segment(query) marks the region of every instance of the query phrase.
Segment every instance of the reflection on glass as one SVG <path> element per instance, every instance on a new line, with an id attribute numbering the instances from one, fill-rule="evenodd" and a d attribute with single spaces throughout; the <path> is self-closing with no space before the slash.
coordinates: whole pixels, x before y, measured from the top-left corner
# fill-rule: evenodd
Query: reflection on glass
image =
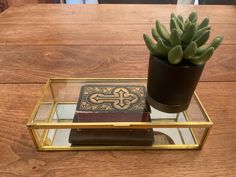
<path id="1" fill-rule="evenodd" d="M 154 134 L 154 140 L 153 145 L 193 145 L 197 144 L 197 143 L 194 136 L 193 135 L 192 129 L 188 128 L 153 128 Z M 69 138 L 71 129 L 39 129 L 36 134 L 41 136 L 37 136 L 38 140 L 41 141 L 45 141 L 44 144 L 46 146 L 71 146 L 71 143 L 68 142 Z M 205 129 L 201 129 L 201 134 L 197 134 L 197 139 L 202 138 Z M 43 131 L 47 133 L 47 136 L 43 135 Z M 200 133 L 199 129 L 197 133 Z M 38 133 L 41 132 L 40 134 Z"/>

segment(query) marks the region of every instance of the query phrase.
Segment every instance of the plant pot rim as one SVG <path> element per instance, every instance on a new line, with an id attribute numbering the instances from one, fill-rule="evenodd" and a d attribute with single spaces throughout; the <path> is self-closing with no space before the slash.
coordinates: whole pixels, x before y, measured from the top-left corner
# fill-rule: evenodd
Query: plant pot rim
<path id="1" fill-rule="evenodd" d="M 157 61 L 169 67 L 174 68 L 186 68 L 184 69 L 191 68 L 197 68 L 204 67 L 205 64 L 201 65 L 196 65 L 192 63 L 185 60 L 186 61 L 179 63 L 181 64 L 173 64 L 169 63 L 168 59 L 165 57 L 163 57 L 155 56 L 150 53 L 150 58 L 155 58 L 153 59 L 159 60 Z"/>

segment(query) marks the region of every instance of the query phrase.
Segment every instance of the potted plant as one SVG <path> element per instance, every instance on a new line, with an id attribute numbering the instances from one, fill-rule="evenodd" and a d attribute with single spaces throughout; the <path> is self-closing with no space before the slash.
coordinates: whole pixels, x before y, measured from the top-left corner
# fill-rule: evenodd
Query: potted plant
<path id="1" fill-rule="evenodd" d="M 203 46 L 209 39 L 211 27 L 209 25 L 209 19 L 205 18 L 201 23 L 197 23 L 197 12 L 192 12 L 186 20 L 180 15 L 176 16 L 173 12 L 171 15 L 170 24 L 170 33 L 157 19 L 156 24 L 156 28 L 152 28 L 152 35 L 156 42 L 154 43 L 150 37 L 146 34 L 143 35 L 146 45 L 150 52 L 148 75 L 147 92 L 147 100 L 150 105 L 164 112 L 174 113 L 183 111 L 187 109 L 191 100 L 193 94 L 205 65 L 205 64 L 213 54 L 214 50 L 221 44 L 223 37 L 218 35 L 210 44 Z"/>

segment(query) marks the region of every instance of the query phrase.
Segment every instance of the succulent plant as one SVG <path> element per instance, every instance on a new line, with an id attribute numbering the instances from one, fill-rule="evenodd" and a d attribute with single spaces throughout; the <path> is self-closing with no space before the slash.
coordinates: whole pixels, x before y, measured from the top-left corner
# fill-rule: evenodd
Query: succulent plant
<path id="1" fill-rule="evenodd" d="M 223 39 L 223 36 L 218 36 L 214 38 L 212 42 L 208 46 L 204 45 L 208 40 L 210 36 L 210 32 L 211 28 L 209 25 L 209 19 L 205 18 L 201 23 L 197 23 L 197 19 L 198 17 L 196 12 L 192 12 L 186 20 L 180 15 L 177 16 L 173 13 L 171 13 L 170 24 L 170 32 L 166 29 L 164 25 L 157 20 L 156 23 L 156 27 L 152 29 L 152 35 L 156 42 L 155 44 L 150 37 L 146 34 L 143 35 L 147 48 L 149 49 L 152 55 L 157 56 L 163 58 L 168 58 L 169 63 L 174 64 L 178 64 L 186 60 L 187 60 L 194 64 L 199 65 L 203 65 L 207 61 L 208 61 L 213 54 L 215 49 L 220 45 Z"/>

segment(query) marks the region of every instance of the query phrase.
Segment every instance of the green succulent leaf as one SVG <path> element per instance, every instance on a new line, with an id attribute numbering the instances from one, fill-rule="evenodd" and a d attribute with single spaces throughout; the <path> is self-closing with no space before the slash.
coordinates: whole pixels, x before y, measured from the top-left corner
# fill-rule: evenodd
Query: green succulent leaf
<path id="1" fill-rule="evenodd" d="M 214 47 L 214 49 L 217 49 L 222 42 L 223 40 L 223 36 L 218 36 L 214 38 L 209 45 L 209 47 Z"/>
<path id="2" fill-rule="evenodd" d="M 185 28 L 187 24 L 191 22 L 190 21 L 188 18 L 185 20 Z"/>
<path id="3" fill-rule="evenodd" d="M 205 44 L 208 40 L 210 36 L 210 30 L 206 30 L 208 31 L 205 31 L 202 35 L 198 37 L 195 41 L 198 47 L 199 47 Z"/>
<path id="4" fill-rule="evenodd" d="M 183 53 L 182 49 L 180 45 L 178 45 L 174 47 L 168 52 L 168 61 L 172 64 L 177 64 L 181 62 L 183 57 Z"/>
<path id="5" fill-rule="evenodd" d="M 147 34 L 143 34 L 143 36 L 145 43 L 147 47 L 151 53 L 151 54 L 156 55 L 158 55 L 157 47 L 156 46 L 151 39 Z"/>
<path id="6" fill-rule="evenodd" d="M 183 16 L 179 15 L 178 14 L 178 19 L 180 19 L 182 23 L 184 23 L 184 19 Z"/>
<path id="7" fill-rule="evenodd" d="M 172 12 L 170 18 L 174 18 L 177 19 L 177 15 L 176 17 L 175 13 Z"/>
<path id="8" fill-rule="evenodd" d="M 192 41 L 186 48 L 184 51 L 183 55 L 184 57 L 184 59 L 190 59 L 194 57 L 197 50 L 197 46 L 196 42 Z"/>
<path id="9" fill-rule="evenodd" d="M 211 29 L 211 27 L 209 26 L 202 28 L 196 32 L 195 37 L 194 35 L 194 39 L 196 39 L 201 36 L 204 32 Z"/>
<path id="10" fill-rule="evenodd" d="M 175 18 L 171 18 L 170 21 L 170 31 L 173 31 L 171 30 L 178 28 L 176 27 L 177 25 Z"/>
<path id="11" fill-rule="evenodd" d="M 170 31 L 173 31 L 171 30 L 176 29 L 181 37 L 183 33 L 183 32 L 180 28 L 176 20 L 177 19 L 172 18 L 170 22 Z"/>
<path id="12" fill-rule="evenodd" d="M 152 28 L 152 35 L 155 40 L 158 41 L 158 37 L 159 39 L 160 37 L 155 28 Z"/>
<path id="13" fill-rule="evenodd" d="M 181 38 L 177 30 L 175 29 L 173 29 L 170 36 L 170 42 L 172 46 L 173 46 L 181 44 Z"/>
<path id="14" fill-rule="evenodd" d="M 177 17 L 177 21 L 178 25 L 183 32 L 185 27 L 183 22 L 178 18 Z"/>
<path id="15" fill-rule="evenodd" d="M 156 45 L 157 52 L 159 56 L 167 56 L 168 53 L 170 49 L 170 47 L 164 43 L 164 42 L 160 37 Z"/>
<path id="16" fill-rule="evenodd" d="M 198 29 L 198 30 L 206 27 L 209 25 L 209 20 L 210 19 L 206 18 L 199 24 Z"/>
<path id="17" fill-rule="evenodd" d="M 182 36 L 182 40 L 185 44 L 189 44 L 193 39 L 196 32 L 196 28 L 194 24 L 190 24 L 186 30 L 185 31 L 183 35 Z"/>
<path id="18" fill-rule="evenodd" d="M 217 49 L 222 42 L 223 40 L 223 36 L 217 36 L 217 37 L 213 39 L 209 45 L 209 46 L 206 47 L 204 46 L 197 49 L 197 53 L 198 55 L 201 54 L 207 49 L 211 47 L 214 47 L 212 48 Z"/>
<path id="19" fill-rule="evenodd" d="M 156 29 L 158 33 L 161 37 L 167 41 L 169 41 L 170 35 L 168 31 L 165 27 L 166 26 L 162 25 L 157 19 L 156 24 Z"/>
<path id="20" fill-rule="evenodd" d="M 160 38 L 165 44 L 169 44 L 169 41 L 167 41 L 160 36 L 155 28 L 152 28 L 152 35 L 153 37 L 157 42 Z"/>
<path id="21" fill-rule="evenodd" d="M 184 33 L 186 31 L 191 24 L 194 24 L 189 21 L 185 23 L 185 29 Z"/>
<path id="22" fill-rule="evenodd" d="M 192 23 L 196 23 L 197 21 L 197 19 L 198 17 L 196 12 L 192 12 L 189 16 L 189 18 L 188 18 Z"/>
<path id="23" fill-rule="evenodd" d="M 202 65 L 206 63 L 210 58 L 213 54 L 214 53 L 214 49 L 215 48 L 211 47 L 207 49 L 199 56 L 194 57 L 191 61 L 193 63 L 197 65 Z"/>

